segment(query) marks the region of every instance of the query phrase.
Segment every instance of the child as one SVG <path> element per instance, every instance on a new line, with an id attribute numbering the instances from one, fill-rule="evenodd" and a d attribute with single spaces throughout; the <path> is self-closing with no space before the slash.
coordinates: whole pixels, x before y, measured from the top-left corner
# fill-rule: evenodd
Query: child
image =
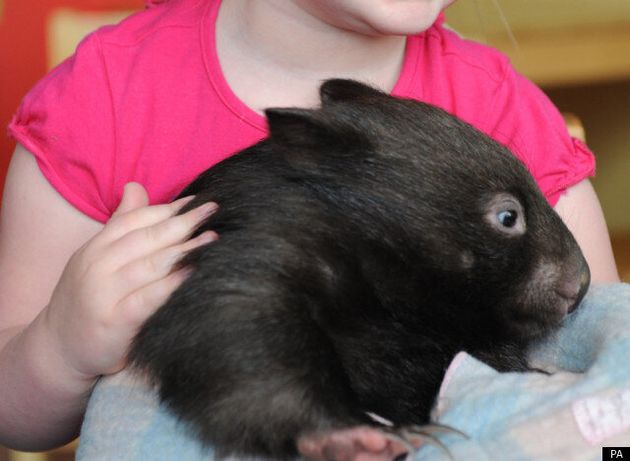
<path id="1" fill-rule="evenodd" d="M 537 88 L 514 72 L 505 58 L 493 50 L 462 40 L 443 27 L 440 12 L 450 0 L 265 0 L 169 0 L 136 15 L 116 27 L 107 27 L 83 40 L 74 56 L 46 77 L 25 98 L 9 129 L 19 143 L 8 172 L 0 225 L 0 444 L 33 451 L 59 445 L 75 437 L 96 377 L 124 369 L 126 349 L 142 322 L 157 309 L 187 274 L 170 268 L 184 252 L 217 238 L 212 232 L 186 242 L 189 232 L 214 208 L 208 205 L 175 217 L 186 199 L 164 205 L 201 171 L 266 135 L 262 109 L 272 106 L 310 106 L 316 103 L 319 83 L 329 77 L 361 79 L 399 96 L 419 99 L 441 106 L 506 144 L 529 168 L 548 200 L 565 220 L 582 247 L 596 281 L 618 281 L 606 229 L 597 199 L 587 179 L 594 171 L 593 156 L 583 144 L 569 138 L 559 113 Z M 378 457 L 392 449 L 368 432 L 348 436 L 360 442 L 357 451 Z M 342 449 L 348 438 L 302 442 L 302 450 L 315 458 L 327 444 Z"/>

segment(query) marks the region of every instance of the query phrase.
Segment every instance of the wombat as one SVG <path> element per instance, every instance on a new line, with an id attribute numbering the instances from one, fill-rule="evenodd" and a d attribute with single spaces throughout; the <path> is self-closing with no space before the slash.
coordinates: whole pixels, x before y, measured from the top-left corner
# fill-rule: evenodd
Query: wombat
<path id="1" fill-rule="evenodd" d="M 148 373 L 158 387 L 161 400 L 206 444 L 222 454 L 253 455 L 286 458 L 296 455 L 296 440 L 300 435 L 377 423 L 366 412 L 377 414 L 398 426 L 426 424 L 445 370 L 457 351 L 466 351 L 501 371 L 527 371 L 527 345 L 559 326 L 565 316 L 577 306 L 589 284 L 589 269 L 572 235 L 546 201 L 526 169 L 505 147 L 440 109 L 417 101 L 398 99 L 352 80 L 329 80 L 320 87 L 321 109 L 268 109 L 269 138 L 225 160 L 199 176 L 181 195 L 196 195 L 184 211 L 211 200 L 220 207 L 197 231 L 215 230 L 220 240 L 192 251 L 181 263 L 192 268 L 190 276 L 140 330 L 130 352 L 131 365 Z"/>

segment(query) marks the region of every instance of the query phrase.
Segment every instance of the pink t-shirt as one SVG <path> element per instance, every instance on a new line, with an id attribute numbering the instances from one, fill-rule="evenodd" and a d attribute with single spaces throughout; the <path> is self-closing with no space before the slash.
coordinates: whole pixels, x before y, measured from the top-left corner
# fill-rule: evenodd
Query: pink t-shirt
<path id="1" fill-rule="evenodd" d="M 24 99 L 9 127 L 9 132 L 35 156 L 44 175 L 62 196 L 85 214 L 102 222 L 108 219 L 118 204 L 124 184 L 130 181 L 140 182 L 147 188 L 152 203 L 169 201 L 201 172 L 237 151 L 265 137 L 267 132 L 265 119 L 237 98 L 223 76 L 216 53 L 214 24 L 221 0 L 170 0 L 132 16 L 118 25 L 103 28 L 84 39 L 74 55 L 55 69 L 34 87 Z M 424 101 L 437 105 L 474 125 L 511 149 L 525 163 L 552 206 L 565 189 L 594 173 L 594 157 L 585 146 L 568 135 L 562 117 L 539 89 L 515 72 L 506 58 L 495 50 L 460 38 L 438 22 L 426 32 L 408 38 L 403 66 L 392 94 Z"/>

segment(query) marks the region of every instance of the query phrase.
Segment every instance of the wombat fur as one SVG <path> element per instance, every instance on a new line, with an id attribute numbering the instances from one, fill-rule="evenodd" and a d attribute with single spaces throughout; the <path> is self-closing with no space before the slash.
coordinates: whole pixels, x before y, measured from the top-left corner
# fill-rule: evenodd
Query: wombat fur
<path id="1" fill-rule="evenodd" d="M 321 109 L 268 109 L 269 138 L 225 160 L 199 176 L 180 196 L 196 194 L 186 210 L 212 200 L 221 207 L 197 231 L 215 230 L 220 240 L 192 251 L 182 263 L 194 269 L 188 279 L 144 325 L 130 350 L 131 365 L 148 373 L 158 387 L 161 399 L 206 444 L 224 455 L 232 453 L 287 458 L 296 454 L 295 440 L 302 434 L 374 423 L 365 412 L 375 413 L 398 425 L 425 424 L 447 366 L 457 351 L 466 351 L 502 371 L 527 369 L 527 345 L 558 327 L 583 296 L 589 281 L 588 267 L 572 235 L 546 201 L 524 166 L 506 149 L 476 129 L 433 106 L 414 101 L 397 99 L 352 80 L 330 80 L 321 85 Z"/>

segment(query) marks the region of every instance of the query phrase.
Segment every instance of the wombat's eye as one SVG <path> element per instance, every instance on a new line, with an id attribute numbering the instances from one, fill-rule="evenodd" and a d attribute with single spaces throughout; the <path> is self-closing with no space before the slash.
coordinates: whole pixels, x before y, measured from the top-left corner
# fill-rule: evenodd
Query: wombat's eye
<path id="1" fill-rule="evenodd" d="M 524 209 L 519 200 L 513 195 L 506 193 L 498 193 L 485 200 L 485 219 L 491 227 L 503 235 L 509 237 L 516 237 L 524 234 L 526 230 L 526 226 Z"/>
<path id="2" fill-rule="evenodd" d="M 515 210 L 503 210 L 498 213 L 497 216 L 498 221 L 505 227 L 510 228 L 514 227 L 516 225 L 518 217 L 518 212 Z"/>

